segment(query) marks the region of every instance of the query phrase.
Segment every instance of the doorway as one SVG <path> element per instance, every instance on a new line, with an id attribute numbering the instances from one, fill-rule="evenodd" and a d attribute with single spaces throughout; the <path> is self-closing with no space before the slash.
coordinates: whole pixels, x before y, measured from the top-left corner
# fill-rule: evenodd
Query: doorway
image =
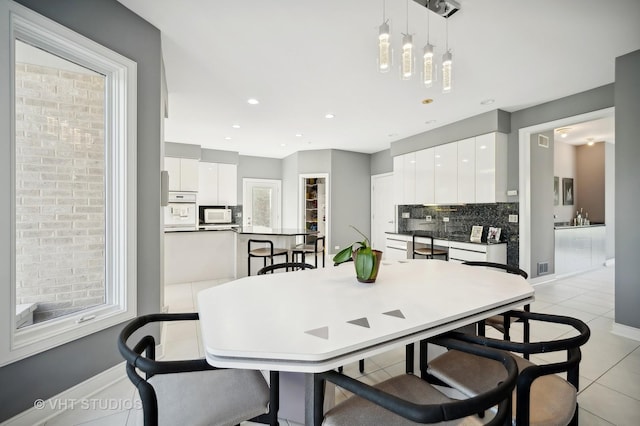
<path id="1" fill-rule="evenodd" d="M 531 135 L 555 129 L 570 127 L 577 124 L 603 119 L 614 115 L 615 111 L 612 107 L 604 109 L 557 120 L 519 129 L 519 211 L 520 230 L 519 237 L 519 262 L 520 268 L 529 271 L 535 271 L 537 265 L 532 265 L 532 242 L 534 238 L 532 227 L 532 213 L 535 209 L 531 201 L 532 186 L 537 183 L 532 182 L 531 147 Z M 606 229 L 607 263 L 614 255 L 614 231 L 615 223 L 614 218 L 613 185 L 607 185 L 605 208 L 607 231 Z M 538 277 L 530 273 L 532 283 L 550 281 L 556 277 L 555 273 L 551 275 Z"/>
<path id="2" fill-rule="evenodd" d="M 329 189 L 329 175 L 326 173 L 319 173 L 315 174 L 299 174 L 299 198 L 300 202 L 299 207 L 299 227 L 306 230 L 317 231 L 319 236 L 324 235 L 326 247 L 330 247 L 330 239 L 329 232 L 330 228 Z"/>
<path id="3" fill-rule="evenodd" d="M 274 228 L 281 228 L 281 180 L 243 178 L 243 226 L 251 227 Z"/>
<path id="4" fill-rule="evenodd" d="M 383 256 L 385 256 L 386 232 L 395 232 L 396 217 L 395 219 L 396 211 L 393 196 L 393 173 L 378 174 L 371 177 L 371 243 L 372 247 L 383 252 Z"/>

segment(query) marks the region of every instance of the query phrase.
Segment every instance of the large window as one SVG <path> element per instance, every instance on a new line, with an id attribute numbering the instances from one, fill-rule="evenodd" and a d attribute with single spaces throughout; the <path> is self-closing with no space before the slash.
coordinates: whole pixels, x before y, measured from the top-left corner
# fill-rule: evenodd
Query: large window
<path id="1" fill-rule="evenodd" d="M 8 275 L 1 278 L 3 328 L 0 333 L 0 365 L 24 357 L 121 322 L 135 315 L 136 276 L 135 205 L 136 66 L 134 62 L 32 12 L 7 0 L 3 0 L 0 18 L 8 16 L 10 24 L 0 37 L 9 44 L 10 95 L 0 110 L 3 114 L 2 123 L 8 122 L 3 162 L 9 172 L 9 185 L 0 192 L 9 208 L 7 218 L 0 213 L 0 234 L 8 236 L 10 256 L 0 260 Z"/>

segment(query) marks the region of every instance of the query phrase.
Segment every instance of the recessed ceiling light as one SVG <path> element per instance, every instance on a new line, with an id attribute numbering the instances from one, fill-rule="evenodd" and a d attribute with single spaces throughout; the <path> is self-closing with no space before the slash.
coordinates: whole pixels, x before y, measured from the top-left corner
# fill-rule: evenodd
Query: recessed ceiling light
<path id="1" fill-rule="evenodd" d="M 566 138 L 568 135 L 568 134 L 571 129 L 570 127 L 566 127 L 564 128 L 560 128 L 556 129 L 556 131 L 562 138 Z"/>
<path id="2" fill-rule="evenodd" d="M 235 129 L 239 129 L 240 127 L 240 125 L 238 124 L 233 124 L 231 127 Z"/>
<path id="3" fill-rule="evenodd" d="M 495 101 L 496 100 L 492 98 L 488 98 L 483 100 L 479 103 L 482 105 L 489 105 L 494 103 Z"/>
<path id="4" fill-rule="evenodd" d="M 587 144 L 588 146 L 592 146 L 594 145 L 594 141 L 593 138 L 587 138 Z"/>
<path id="5" fill-rule="evenodd" d="M 325 118 L 330 119 L 334 118 L 336 116 L 332 113 L 327 113 L 325 116 Z"/>
<path id="6" fill-rule="evenodd" d="M 295 136 L 297 137 L 301 137 L 304 135 L 301 133 L 296 133 Z"/>
<path id="7" fill-rule="evenodd" d="M 433 102 L 434 100 L 431 98 L 426 98 L 421 101 L 422 104 L 429 104 Z"/>
<path id="8" fill-rule="evenodd" d="M 232 137 L 228 136 L 227 136 L 223 139 L 228 140 L 232 140 Z"/>
<path id="9" fill-rule="evenodd" d="M 252 105 L 256 105 L 260 103 L 259 102 L 258 100 L 254 98 L 251 98 L 247 100 L 248 103 Z"/>

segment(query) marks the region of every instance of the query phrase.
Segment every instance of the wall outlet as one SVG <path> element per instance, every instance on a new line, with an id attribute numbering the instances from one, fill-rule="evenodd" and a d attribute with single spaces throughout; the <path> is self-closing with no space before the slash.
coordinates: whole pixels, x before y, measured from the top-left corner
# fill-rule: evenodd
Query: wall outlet
<path id="1" fill-rule="evenodd" d="M 242 213 L 241 212 L 237 212 L 236 216 L 237 218 L 241 218 L 242 217 Z"/>
<path id="2" fill-rule="evenodd" d="M 518 221 L 518 215 L 514 214 L 510 214 L 508 218 L 508 222 L 511 223 L 517 223 Z"/>
<path id="3" fill-rule="evenodd" d="M 432 217 L 430 215 L 426 215 L 428 216 L 425 216 L 425 220 L 426 222 L 430 222 L 432 221 Z"/>
<path id="4" fill-rule="evenodd" d="M 340 250 L 340 246 L 339 245 L 335 245 L 337 246 L 334 246 L 334 250 Z"/>
<path id="5" fill-rule="evenodd" d="M 409 217 L 410 219 L 410 212 L 403 212 L 402 214 L 402 218 L 408 219 Z"/>
<path id="6" fill-rule="evenodd" d="M 443 217 L 443 222 L 449 222 L 449 217 Z"/>
<path id="7" fill-rule="evenodd" d="M 518 195 L 518 191 L 516 190 L 508 190 L 507 193 L 508 196 L 516 196 Z"/>

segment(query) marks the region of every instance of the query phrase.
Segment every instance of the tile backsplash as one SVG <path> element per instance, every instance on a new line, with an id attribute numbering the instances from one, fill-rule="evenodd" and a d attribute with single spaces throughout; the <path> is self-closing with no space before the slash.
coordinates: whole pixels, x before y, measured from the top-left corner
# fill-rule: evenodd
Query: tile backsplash
<path id="1" fill-rule="evenodd" d="M 509 215 L 519 215 L 519 203 L 493 203 L 485 204 L 450 205 L 450 206 L 399 205 L 397 213 L 398 232 L 409 232 L 417 230 L 432 232 L 436 235 L 447 237 L 469 238 L 473 225 L 483 225 L 483 241 L 486 241 L 486 237 L 489 227 L 496 227 L 501 229 L 500 240 L 507 242 L 507 263 L 514 265 L 519 265 L 519 223 L 509 223 Z"/>

